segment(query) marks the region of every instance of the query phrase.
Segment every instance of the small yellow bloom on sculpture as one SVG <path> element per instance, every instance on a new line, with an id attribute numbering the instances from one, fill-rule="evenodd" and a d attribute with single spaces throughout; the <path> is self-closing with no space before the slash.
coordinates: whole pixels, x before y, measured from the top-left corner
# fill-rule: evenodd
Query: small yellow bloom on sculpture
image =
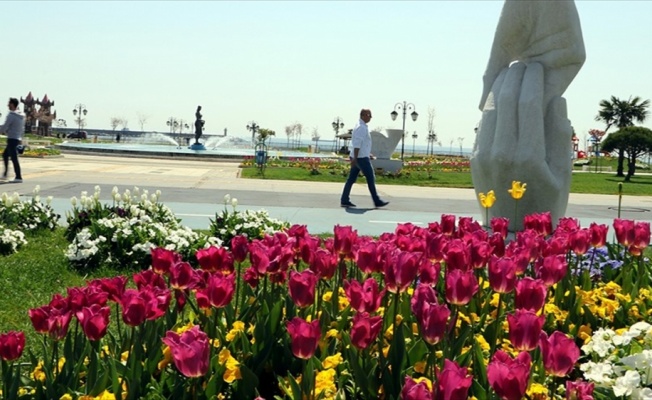
<path id="1" fill-rule="evenodd" d="M 518 200 L 522 198 L 526 190 L 526 185 L 524 182 L 522 185 L 520 181 L 513 181 L 512 184 L 512 188 L 508 190 L 508 191 L 515 200 Z"/>
<path id="2" fill-rule="evenodd" d="M 481 193 L 480 192 L 478 196 L 482 207 L 487 208 L 491 208 L 494 204 L 496 200 L 495 194 L 493 190 L 490 190 L 487 194 Z"/>

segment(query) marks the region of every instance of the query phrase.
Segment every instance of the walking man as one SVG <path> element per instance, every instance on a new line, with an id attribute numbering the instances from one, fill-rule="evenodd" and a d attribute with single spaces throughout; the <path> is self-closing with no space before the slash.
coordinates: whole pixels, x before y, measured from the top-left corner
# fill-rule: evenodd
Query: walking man
<path id="1" fill-rule="evenodd" d="M 4 172 L 1 178 L 3 180 L 7 180 L 8 170 L 8 163 L 10 157 L 13 164 L 15 175 L 15 179 L 11 182 L 18 183 L 22 183 L 22 177 L 18 157 L 18 152 L 17 147 L 21 142 L 24 131 L 24 117 L 18 112 L 18 99 L 14 98 L 9 98 L 8 107 L 10 111 L 7 116 L 4 124 L 0 128 L 0 132 L 4 133 L 7 137 L 6 146 L 3 153 Z"/>
<path id="2" fill-rule="evenodd" d="M 355 183 L 360 172 L 365 176 L 370 194 L 376 207 L 383 207 L 389 204 L 389 202 L 384 201 L 378 196 L 375 185 L 375 176 L 373 167 L 371 163 L 373 156 L 371 153 L 372 139 L 367 125 L 373 116 L 369 109 L 362 109 L 360 113 L 360 119 L 354 128 L 352 134 L 350 157 L 351 167 L 349 176 L 344 186 L 341 198 L 341 207 L 356 207 L 350 200 L 350 194 L 353 184 Z"/>

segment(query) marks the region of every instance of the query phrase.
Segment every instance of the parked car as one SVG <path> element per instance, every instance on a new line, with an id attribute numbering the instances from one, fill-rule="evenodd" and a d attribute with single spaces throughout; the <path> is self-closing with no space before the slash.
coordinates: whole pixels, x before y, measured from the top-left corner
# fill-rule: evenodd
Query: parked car
<path id="1" fill-rule="evenodd" d="M 87 132 L 85 131 L 79 131 L 75 132 L 68 134 L 67 138 L 76 139 L 87 139 Z"/>

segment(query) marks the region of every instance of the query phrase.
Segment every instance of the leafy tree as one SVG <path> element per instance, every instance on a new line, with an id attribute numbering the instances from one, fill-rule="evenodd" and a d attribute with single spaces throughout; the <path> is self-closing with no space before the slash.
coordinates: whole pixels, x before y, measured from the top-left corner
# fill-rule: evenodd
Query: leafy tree
<path id="1" fill-rule="evenodd" d="M 622 100 L 612 95 L 610 100 L 603 100 L 599 102 L 600 108 L 598 115 L 595 117 L 596 121 L 603 121 L 606 125 L 605 134 L 613 125 L 620 129 L 634 125 L 634 122 L 644 122 L 648 115 L 648 108 L 650 104 L 650 100 L 643 101 L 639 96 L 631 97 L 627 100 Z M 624 152 L 619 149 L 618 158 L 617 176 L 624 176 Z"/>
<path id="2" fill-rule="evenodd" d="M 652 130 L 642 127 L 630 126 L 621 129 L 607 137 L 602 144 L 602 150 L 610 152 L 618 150 L 619 154 L 627 154 L 628 166 L 628 171 L 624 181 L 628 183 L 635 172 L 636 159 L 641 155 L 652 150 Z"/>

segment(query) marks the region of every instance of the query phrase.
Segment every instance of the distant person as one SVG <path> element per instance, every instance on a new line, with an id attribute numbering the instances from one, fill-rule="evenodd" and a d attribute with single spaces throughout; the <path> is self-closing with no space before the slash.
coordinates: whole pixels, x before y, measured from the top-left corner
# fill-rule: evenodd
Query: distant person
<path id="1" fill-rule="evenodd" d="M 382 200 L 381 200 L 376 191 L 374 169 L 371 163 L 371 159 L 375 157 L 371 154 L 372 139 L 367 125 L 373 116 L 369 109 L 362 109 L 360 113 L 360 119 L 352 131 L 350 158 L 351 166 L 349 176 L 344 186 L 341 198 L 341 207 L 356 207 L 350 200 L 350 194 L 353 184 L 355 183 L 360 172 L 362 172 L 367 181 L 368 188 L 375 206 L 378 207 L 384 207 L 390 203 Z"/>
<path id="2" fill-rule="evenodd" d="M 197 144 L 199 143 L 199 139 L 203 133 L 203 129 L 205 122 L 202 118 L 201 109 L 203 108 L 199 105 L 197 108 L 196 112 L 195 131 L 195 143 Z"/>
<path id="3" fill-rule="evenodd" d="M 8 176 L 8 163 L 10 157 L 13 164 L 15 175 L 15 179 L 11 182 L 18 183 L 22 183 L 22 178 L 18 155 L 18 149 L 17 149 L 21 142 L 25 123 L 24 116 L 19 113 L 18 106 L 18 99 L 14 98 L 9 98 L 8 107 L 10 111 L 7 116 L 4 124 L 0 128 L 0 132 L 4 133 L 7 137 L 6 146 L 3 153 L 4 173 L 0 179 L 7 180 Z"/>

